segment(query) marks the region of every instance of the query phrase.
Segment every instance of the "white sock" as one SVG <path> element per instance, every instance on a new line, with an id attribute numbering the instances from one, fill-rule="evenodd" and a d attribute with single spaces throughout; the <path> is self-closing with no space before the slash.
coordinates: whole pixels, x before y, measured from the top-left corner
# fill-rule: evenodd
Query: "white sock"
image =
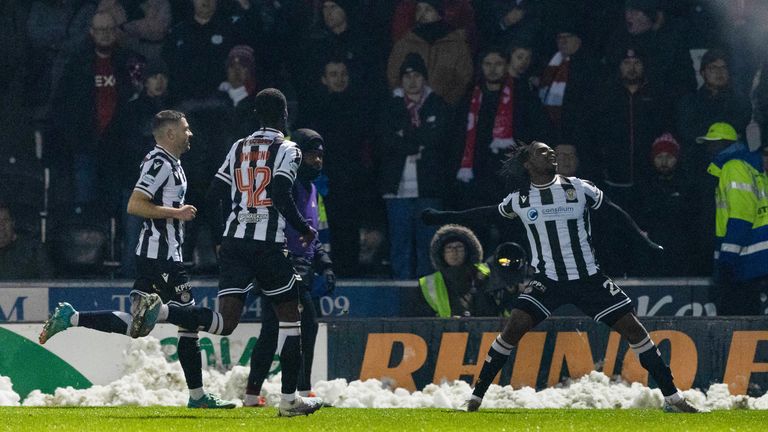
<path id="1" fill-rule="evenodd" d="M 195 400 L 201 399 L 205 394 L 205 393 L 202 387 L 198 388 L 192 389 L 189 389 L 189 393 L 190 397 L 191 398 Z"/>
<path id="2" fill-rule="evenodd" d="M 79 312 L 75 312 L 70 318 L 70 322 L 71 326 L 78 326 L 79 322 Z"/>
<path id="3" fill-rule="evenodd" d="M 255 405 L 258 403 L 259 399 L 259 395 L 256 395 L 246 394 L 244 400 L 244 405 Z"/>
<path id="4" fill-rule="evenodd" d="M 677 392 L 671 395 L 667 396 L 664 397 L 665 401 L 670 404 L 675 404 L 679 402 L 683 399 L 683 397 L 682 393 L 678 390 Z"/>
<path id="5" fill-rule="evenodd" d="M 296 395 L 295 393 L 291 393 L 287 394 L 286 393 L 282 393 L 281 396 L 282 400 L 288 402 L 292 402 L 296 399 Z"/>
<path id="6" fill-rule="evenodd" d="M 169 312 L 169 308 L 167 304 L 162 304 L 159 311 L 158 318 L 158 322 L 164 322 L 168 317 Z"/>
<path id="7" fill-rule="evenodd" d="M 309 397 L 310 390 L 305 390 L 303 391 L 299 391 L 299 396 L 304 397 Z"/>

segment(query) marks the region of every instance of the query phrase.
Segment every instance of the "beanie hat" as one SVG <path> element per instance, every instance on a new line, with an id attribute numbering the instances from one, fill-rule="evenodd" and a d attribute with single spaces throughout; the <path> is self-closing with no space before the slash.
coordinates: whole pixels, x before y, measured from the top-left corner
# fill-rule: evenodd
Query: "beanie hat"
<path id="1" fill-rule="evenodd" d="M 424 61 L 421 55 L 414 52 L 409 52 L 406 56 L 400 68 L 400 78 L 407 73 L 414 72 L 418 72 L 422 74 L 425 80 L 428 80 L 428 74 L 426 66 Z"/>
<path id="2" fill-rule="evenodd" d="M 226 66 L 228 69 L 232 64 L 237 63 L 245 67 L 248 72 L 248 76 L 246 79 L 245 86 L 249 94 L 251 94 L 256 90 L 257 86 L 256 82 L 255 63 L 254 50 L 250 46 L 244 45 L 235 45 L 230 51 L 227 57 Z"/>
<path id="3" fill-rule="evenodd" d="M 668 153 L 673 156 L 679 159 L 680 149 L 680 145 L 670 133 L 664 133 L 655 140 L 652 145 L 651 152 L 651 160 L 655 159 L 660 153 Z"/>

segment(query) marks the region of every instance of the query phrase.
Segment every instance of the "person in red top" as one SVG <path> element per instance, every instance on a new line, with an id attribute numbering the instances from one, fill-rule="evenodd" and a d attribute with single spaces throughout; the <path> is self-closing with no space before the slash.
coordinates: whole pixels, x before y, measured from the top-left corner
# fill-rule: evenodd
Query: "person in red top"
<path id="1" fill-rule="evenodd" d="M 55 177 L 63 179 L 71 179 L 71 182 L 57 182 L 71 185 L 71 189 L 65 188 L 56 191 L 52 196 L 66 204 L 72 203 L 80 207 L 108 208 L 110 191 L 116 179 L 111 168 L 115 162 L 111 156 L 118 141 L 116 137 L 118 132 L 114 126 L 119 111 L 136 91 L 131 82 L 128 66 L 130 62 L 136 63 L 139 58 L 136 54 L 124 50 L 116 46 L 117 37 L 115 19 L 109 13 L 96 13 L 91 20 L 90 41 L 66 65 L 53 102 L 57 115 L 52 117 L 50 140 L 57 156 L 56 161 L 52 161 Z"/>

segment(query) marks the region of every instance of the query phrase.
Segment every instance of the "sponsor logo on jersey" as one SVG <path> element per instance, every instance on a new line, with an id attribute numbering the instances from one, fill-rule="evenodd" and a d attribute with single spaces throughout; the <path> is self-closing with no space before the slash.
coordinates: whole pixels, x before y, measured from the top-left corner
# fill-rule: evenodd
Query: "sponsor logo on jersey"
<path id="1" fill-rule="evenodd" d="M 538 219 L 539 214 L 537 209 L 533 209 L 533 208 L 527 212 L 527 216 L 529 220 L 534 221 Z"/>
<path id="2" fill-rule="evenodd" d="M 561 215 L 565 215 L 574 213 L 575 208 L 571 206 L 560 206 L 552 208 L 545 208 L 541 211 L 546 215 L 556 216 Z"/>

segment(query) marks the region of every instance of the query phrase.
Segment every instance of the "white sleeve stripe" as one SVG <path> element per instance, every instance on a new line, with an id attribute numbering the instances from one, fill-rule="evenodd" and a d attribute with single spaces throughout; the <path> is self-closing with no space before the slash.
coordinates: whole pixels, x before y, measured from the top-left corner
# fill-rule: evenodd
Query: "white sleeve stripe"
<path id="1" fill-rule="evenodd" d="M 603 201 L 604 193 L 601 191 L 599 191 L 599 193 L 596 198 L 597 198 L 596 202 L 595 203 L 592 207 L 594 209 L 598 209 L 601 205 Z"/>
<path id="2" fill-rule="evenodd" d="M 219 178 L 221 180 L 229 185 L 231 185 L 232 184 L 231 177 L 222 175 L 221 173 L 216 173 L 215 177 Z"/>
<path id="3" fill-rule="evenodd" d="M 513 212 L 511 213 L 507 213 L 504 209 L 504 204 L 503 202 L 498 205 L 498 209 L 501 215 L 506 218 L 513 219 L 517 217 L 517 214 Z"/>
<path id="4" fill-rule="evenodd" d="M 273 174 L 276 176 L 276 175 L 280 175 L 286 177 L 292 182 L 296 181 L 295 180 L 295 175 L 292 174 L 294 173 L 282 171 L 277 171 Z"/>
<path id="5" fill-rule="evenodd" d="M 143 193 L 149 197 L 149 198 L 153 198 L 153 194 L 150 191 L 143 187 L 137 185 L 137 186 L 134 187 L 134 191 L 138 191 Z"/>

